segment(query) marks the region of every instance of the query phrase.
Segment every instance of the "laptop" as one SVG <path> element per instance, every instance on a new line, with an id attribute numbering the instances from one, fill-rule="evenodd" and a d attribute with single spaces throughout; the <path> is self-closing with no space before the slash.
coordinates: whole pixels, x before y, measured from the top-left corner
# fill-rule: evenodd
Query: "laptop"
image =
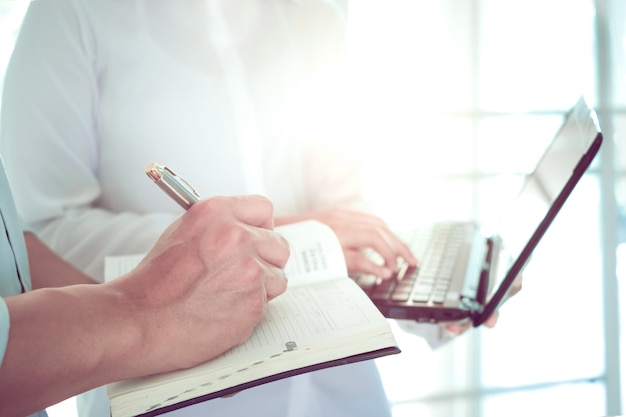
<path id="1" fill-rule="evenodd" d="M 524 177 L 523 184 L 512 205 L 500 217 L 495 233 L 486 236 L 480 224 L 461 222 L 442 222 L 398 234 L 406 241 L 418 258 L 418 268 L 401 267 L 395 277 L 385 280 L 363 274 L 353 276 L 387 318 L 408 319 L 432 323 L 470 319 L 476 327 L 485 322 L 506 299 L 510 289 L 529 261 L 536 247 L 600 149 L 602 136 L 596 114 L 588 106 L 582 96 L 565 116 L 562 125 L 540 158 L 532 172 Z"/>

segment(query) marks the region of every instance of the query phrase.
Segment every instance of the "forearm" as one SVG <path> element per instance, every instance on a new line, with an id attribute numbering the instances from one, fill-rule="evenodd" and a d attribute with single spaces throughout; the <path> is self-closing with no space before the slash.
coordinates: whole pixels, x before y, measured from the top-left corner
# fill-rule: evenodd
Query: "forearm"
<path id="1" fill-rule="evenodd" d="M 131 307 L 113 287 L 98 285 L 83 285 L 64 288 L 38 290 L 16 296 L 5 298 L 9 311 L 11 325 L 6 353 L 0 369 L 0 394 L 4 400 L 0 402 L 0 416 L 23 416 L 91 388 L 129 376 L 133 371 L 133 359 L 137 338 L 137 327 L 133 325 Z"/>
<path id="2" fill-rule="evenodd" d="M 65 260 L 97 281 L 102 282 L 104 275 L 104 258 L 109 255 L 134 254 L 141 254 L 149 251 L 165 228 L 175 220 L 179 215 L 175 213 L 162 212 L 141 214 L 128 212 L 116 213 L 101 209 L 88 208 L 62 215 L 49 221 L 42 227 L 35 230 L 38 237 L 55 252 L 60 254 Z"/>
<path id="3" fill-rule="evenodd" d="M 29 267 L 31 274 L 31 280 L 33 289 L 57 287 L 80 284 L 93 284 L 97 282 L 65 261 L 50 249 L 33 234 L 26 232 L 24 237 L 28 252 L 29 260 Z"/>

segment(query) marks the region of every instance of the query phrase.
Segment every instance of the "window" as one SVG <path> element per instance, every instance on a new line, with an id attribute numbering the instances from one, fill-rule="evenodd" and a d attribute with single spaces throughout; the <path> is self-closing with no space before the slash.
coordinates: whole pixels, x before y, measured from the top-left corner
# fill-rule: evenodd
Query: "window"
<path id="1" fill-rule="evenodd" d="M 503 307 L 497 329 L 476 329 L 433 351 L 420 340 L 399 332 L 404 354 L 378 361 L 396 417 L 419 415 L 525 416 L 534 414 L 577 415 L 620 415 L 619 353 L 619 329 L 616 273 L 617 217 L 613 183 L 624 189 L 624 107 L 623 80 L 624 6 L 615 2 L 595 2 L 591 0 L 491 0 L 422 2 L 409 0 L 362 0 L 349 2 L 349 26 L 352 78 L 367 126 L 358 137 L 371 151 L 368 195 L 375 209 L 393 224 L 440 217 L 491 219 L 510 186 L 497 180 L 499 172 L 526 173 L 561 121 L 562 115 L 582 93 L 598 110 L 606 139 L 600 165 L 587 174 L 541 243 L 524 274 L 524 290 Z M 614 172 L 612 155 L 617 155 L 618 169 Z M 625 208 L 624 191 L 619 207 Z"/>

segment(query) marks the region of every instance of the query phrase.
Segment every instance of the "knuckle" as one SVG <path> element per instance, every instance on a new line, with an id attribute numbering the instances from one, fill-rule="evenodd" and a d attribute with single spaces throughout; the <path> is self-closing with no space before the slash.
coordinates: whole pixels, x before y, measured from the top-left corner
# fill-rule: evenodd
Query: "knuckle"
<path id="1" fill-rule="evenodd" d="M 242 269 L 241 273 L 239 274 L 239 278 L 241 281 L 240 285 L 250 289 L 261 288 L 263 283 L 264 268 L 260 265 L 259 261 L 254 258 L 250 257 L 245 257 L 240 264 Z"/>
<path id="2" fill-rule="evenodd" d="M 267 280 L 266 287 L 267 295 L 268 299 L 272 299 L 286 291 L 288 282 L 286 277 L 284 273 L 280 270 L 276 269 L 273 273 L 269 275 Z"/>
<path id="3" fill-rule="evenodd" d="M 281 294 L 287 290 L 288 282 L 288 280 L 286 276 L 282 270 L 281 271 L 278 275 L 278 294 Z"/>
<path id="4" fill-rule="evenodd" d="M 253 239 L 252 233 L 244 224 L 234 221 L 227 222 L 221 226 L 217 232 L 215 245 L 223 250 L 229 250 L 236 249 L 235 253 L 241 256 L 248 253 L 247 248 L 249 248 Z"/>
<path id="5" fill-rule="evenodd" d="M 232 197 L 240 204 L 247 207 L 253 207 L 258 210 L 264 212 L 273 213 L 274 206 L 270 199 L 266 197 L 261 195 L 254 194 L 252 195 L 248 195 Z"/>
<path id="6" fill-rule="evenodd" d="M 247 243 L 251 238 L 251 233 L 249 229 L 244 225 L 238 222 L 231 222 L 226 224 L 223 232 L 223 236 L 227 241 L 237 245 L 240 244 Z"/>
<path id="7" fill-rule="evenodd" d="M 257 195 L 255 196 L 259 204 L 263 205 L 264 208 L 270 211 L 273 211 L 274 207 L 274 206 L 271 200 L 263 196 Z"/>
<path id="8" fill-rule="evenodd" d="M 210 215 L 214 212 L 220 212 L 223 208 L 226 203 L 226 197 L 217 196 L 215 197 L 211 197 L 207 199 L 201 200 L 200 204 L 195 204 L 200 206 L 204 212 L 208 212 L 205 214 Z"/>

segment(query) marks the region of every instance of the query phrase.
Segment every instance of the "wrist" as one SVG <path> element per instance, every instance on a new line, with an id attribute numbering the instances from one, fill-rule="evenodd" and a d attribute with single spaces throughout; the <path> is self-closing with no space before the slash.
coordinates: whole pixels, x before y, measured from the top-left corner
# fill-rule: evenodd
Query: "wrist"
<path id="1" fill-rule="evenodd" d="M 77 293 L 72 295 L 78 307 L 75 314 L 83 313 L 81 324 L 81 338 L 86 346 L 80 349 L 90 355 L 86 359 L 86 369 L 91 369 L 93 375 L 99 375 L 102 381 L 97 381 L 96 386 L 117 380 L 138 376 L 140 372 L 142 352 L 137 348 L 141 345 L 141 327 L 134 311 L 135 307 L 129 300 L 127 295 L 114 285 L 102 284 L 98 285 L 87 285 L 73 286 Z"/>

